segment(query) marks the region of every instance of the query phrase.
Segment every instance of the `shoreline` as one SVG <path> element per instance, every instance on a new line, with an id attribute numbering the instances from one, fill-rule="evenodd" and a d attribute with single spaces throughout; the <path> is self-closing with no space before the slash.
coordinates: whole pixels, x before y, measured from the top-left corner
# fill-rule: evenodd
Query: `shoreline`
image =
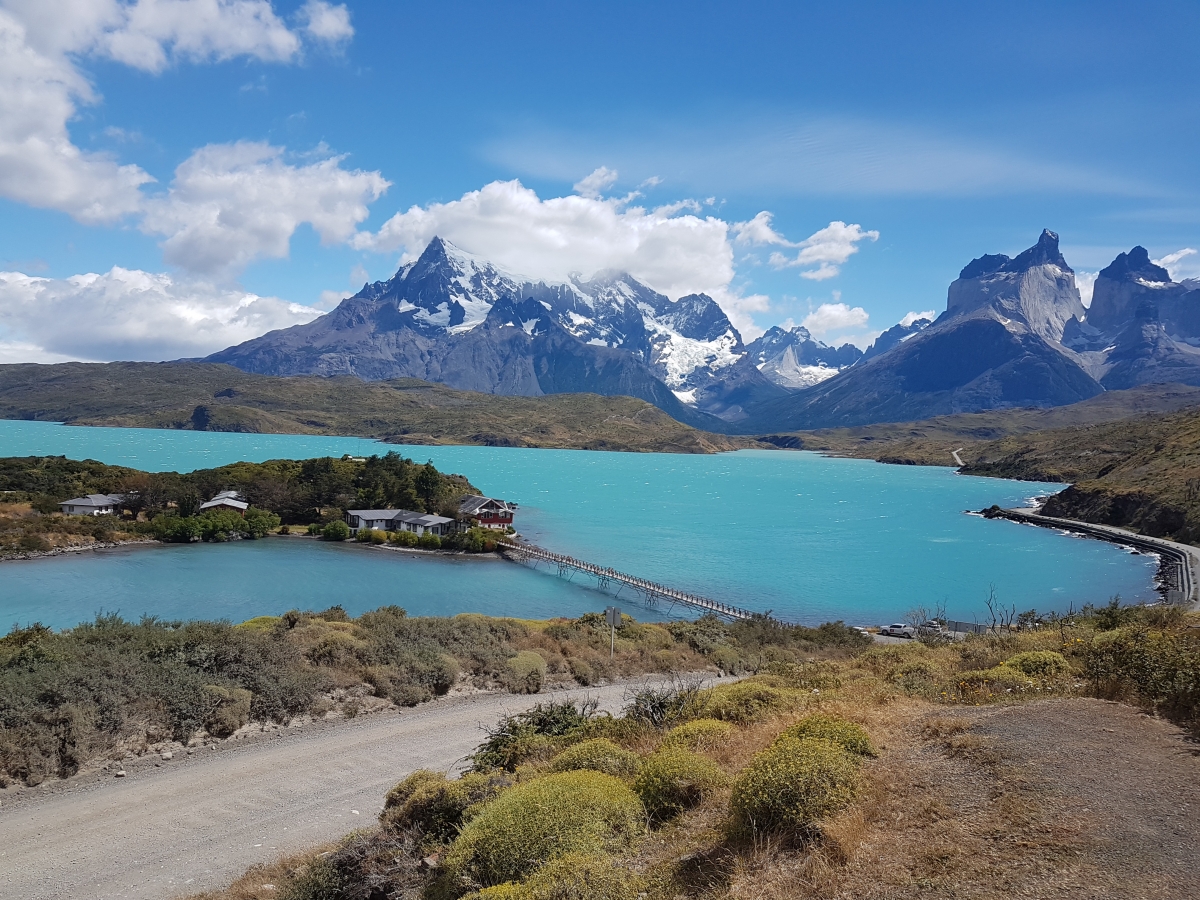
<path id="1" fill-rule="evenodd" d="M 1023 524 L 1066 532 L 1128 548 L 1156 557 L 1159 561 L 1159 569 L 1155 579 L 1156 589 L 1166 603 L 1186 606 L 1192 610 L 1200 610 L 1200 549 L 1165 539 L 1142 535 L 1115 527 L 1041 515 L 1040 512 L 1023 509 L 1004 509 L 981 514 L 986 518 L 997 518 Z"/>
<path id="2" fill-rule="evenodd" d="M 152 546 L 171 547 L 173 543 L 150 539 L 139 539 L 127 541 L 99 542 L 93 544 L 55 548 L 44 551 L 18 551 L 12 554 L 0 555 L 0 564 L 7 562 L 36 561 L 77 553 L 114 550 L 137 547 L 147 548 Z M 410 553 L 427 556 L 449 558 L 479 558 L 497 560 L 503 559 L 498 551 L 474 553 L 458 550 L 430 550 L 418 548 L 362 543 L 352 540 L 333 542 L 309 534 L 291 534 L 285 535 L 272 533 L 256 540 L 266 540 L 272 538 L 294 538 L 373 549 Z M 231 540 L 225 543 L 239 543 L 249 538 L 242 538 L 235 541 Z M 190 543 L 177 546 L 191 546 Z M 196 543 L 215 543 L 197 541 Z"/>

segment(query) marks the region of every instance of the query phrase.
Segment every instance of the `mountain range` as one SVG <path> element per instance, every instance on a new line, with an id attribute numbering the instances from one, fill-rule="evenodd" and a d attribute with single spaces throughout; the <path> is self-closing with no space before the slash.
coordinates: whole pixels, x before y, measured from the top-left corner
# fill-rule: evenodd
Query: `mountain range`
<path id="1" fill-rule="evenodd" d="M 369 284 L 330 313 L 309 323 L 273 332 L 210 356 L 206 361 L 228 363 L 247 372 L 272 375 L 354 375 L 369 381 L 411 377 L 472 391 L 525 396 L 577 392 L 632 396 L 647 400 L 679 420 L 711 430 L 746 416 L 745 408 L 787 396 L 789 391 L 768 379 L 753 364 L 740 336 L 718 304 L 702 293 L 670 300 L 622 272 L 600 272 L 590 279 L 551 284 L 515 275 L 435 237 L 416 261 L 403 265 L 391 280 Z"/>
<path id="2" fill-rule="evenodd" d="M 774 327 L 747 345 L 715 300 L 701 293 L 671 300 L 623 272 L 610 271 L 558 283 L 521 277 L 437 238 L 387 281 L 368 284 L 326 316 L 223 350 L 207 359 L 264 375 L 352 375 L 368 381 L 413 377 L 463 390 L 522 396 L 583 392 L 641 397 L 681 421 L 711 431 L 758 433 L 920 419 L 935 415 L 1016 407 L 1051 407 L 1080 401 L 1106 390 L 1157 382 L 1200 384 L 1200 282 L 1177 283 L 1139 247 L 1120 255 L 1096 277 L 1091 307 L 1085 307 L 1056 234 L 1046 229 L 1034 245 L 1016 256 L 984 255 L 970 262 L 949 287 L 945 311 L 935 320 L 907 320 L 883 332 L 865 352 L 849 344 L 834 348 L 814 339 L 804 327 Z"/>

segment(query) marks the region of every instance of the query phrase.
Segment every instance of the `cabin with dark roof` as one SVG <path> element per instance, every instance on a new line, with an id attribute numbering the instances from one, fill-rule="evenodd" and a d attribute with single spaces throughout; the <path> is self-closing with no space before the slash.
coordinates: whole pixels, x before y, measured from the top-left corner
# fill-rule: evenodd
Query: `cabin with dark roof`
<path id="1" fill-rule="evenodd" d="M 124 500 L 124 495 L 110 494 L 90 494 L 83 497 L 63 501 L 58 504 L 63 514 L 94 516 L 113 515 L 119 512 L 120 505 Z"/>
<path id="2" fill-rule="evenodd" d="M 396 509 L 382 510 L 347 510 L 346 521 L 353 535 L 361 529 L 372 529 L 390 532 L 407 531 L 415 534 L 419 537 L 427 533 L 441 537 L 454 533 L 456 526 L 455 520 L 447 517 Z"/>

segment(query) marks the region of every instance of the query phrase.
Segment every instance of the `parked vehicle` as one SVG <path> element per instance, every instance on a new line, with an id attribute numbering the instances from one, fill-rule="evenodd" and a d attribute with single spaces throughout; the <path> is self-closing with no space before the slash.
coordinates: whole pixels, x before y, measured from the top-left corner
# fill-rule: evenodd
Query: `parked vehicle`
<path id="1" fill-rule="evenodd" d="M 905 623 L 893 623 L 892 625 L 880 626 L 879 634 L 910 639 L 915 638 L 917 631 L 913 626 Z"/>
<path id="2" fill-rule="evenodd" d="M 944 625 L 940 620 L 934 619 L 925 622 L 917 627 L 917 633 L 932 635 L 942 634 L 946 632 Z"/>

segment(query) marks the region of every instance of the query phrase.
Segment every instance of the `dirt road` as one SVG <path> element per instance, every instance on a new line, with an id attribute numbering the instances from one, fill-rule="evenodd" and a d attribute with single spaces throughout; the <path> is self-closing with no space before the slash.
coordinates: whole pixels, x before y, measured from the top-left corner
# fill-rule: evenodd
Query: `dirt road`
<path id="1" fill-rule="evenodd" d="M 194 755 L 129 770 L 125 779 L 104 778 L 21 802 L 0 804 L 0 896 L 5 900 L 41 900 L 45 898 L 164 898 L 224 885 L 252 866 L 373 824 L 388 788 L 417 767 L 448 770 L 482 741 L 481 726 L 493 724 L 501 714 L 527 708 L 547 696 L 475 695 L 322 727 L 310 726 L 226 749 L 197 751 Z M 621 685 L 549 695 L 554 698 L 594 696 L 608 709 L 620 708 L 625 688 Z"/>

